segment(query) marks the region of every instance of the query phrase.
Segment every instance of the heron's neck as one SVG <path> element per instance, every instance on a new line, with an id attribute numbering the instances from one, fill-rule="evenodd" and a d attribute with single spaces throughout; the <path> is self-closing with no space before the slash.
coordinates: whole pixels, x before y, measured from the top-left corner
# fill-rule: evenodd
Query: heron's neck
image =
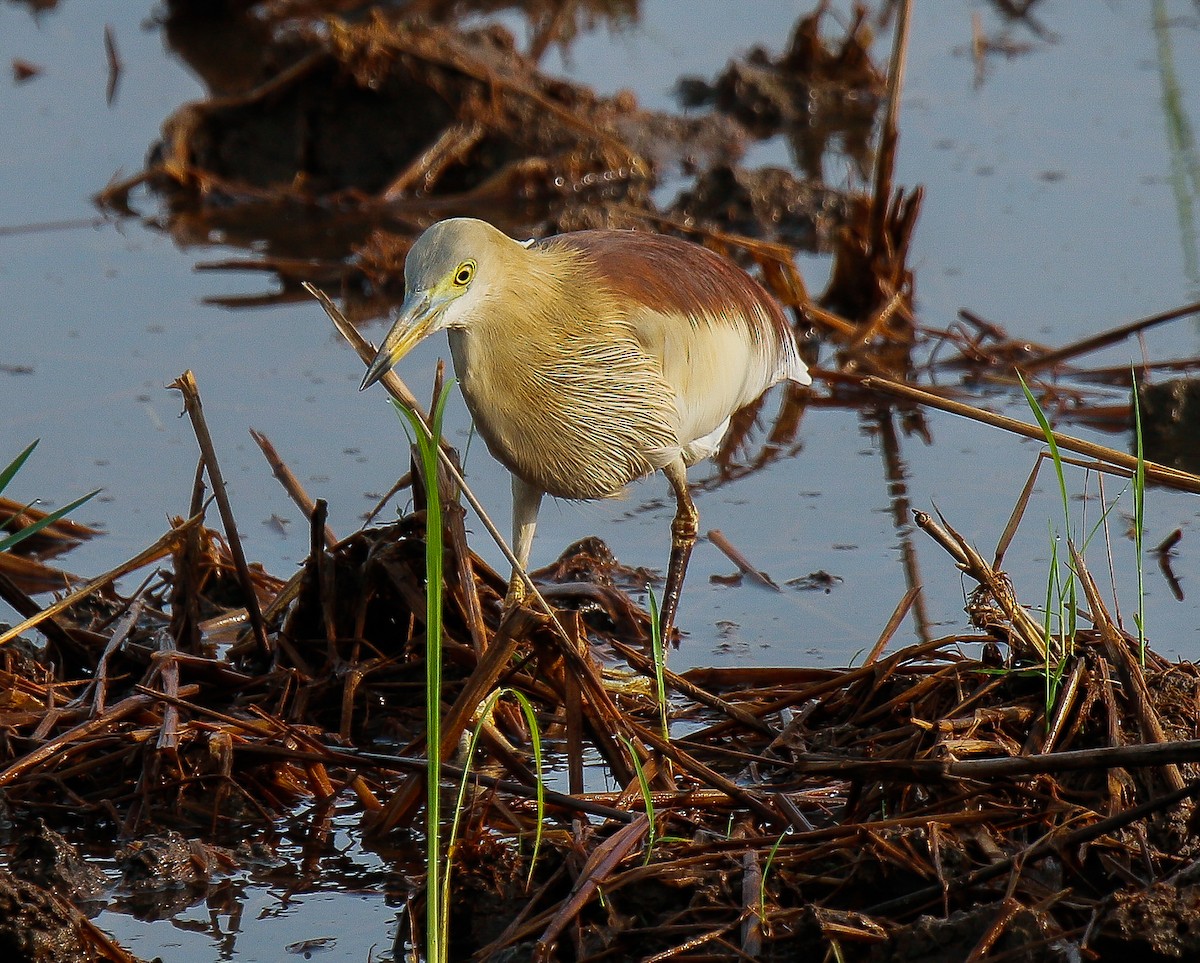
<path id="1" fill-rule="evenodd" d="M 582 267 L 566 258 L 550 259 L 541 252 L 521 251 L 520 263 L 510 265 L 498 286 L 461 325 L 449 329 L 448 334 L 456 372 L 469 403 L 473 398 L 477 405 L 513 405 L 518 398 L 527 403 L 532 395 L 540 393 L 553 376 L 575 360 L 570 354 L 580 344 L 599 337 L 599 331 L 612 321 L 613 309 L 602 296 L 585 296 L 579 292 L 599 290 L 580 274 Z"/>

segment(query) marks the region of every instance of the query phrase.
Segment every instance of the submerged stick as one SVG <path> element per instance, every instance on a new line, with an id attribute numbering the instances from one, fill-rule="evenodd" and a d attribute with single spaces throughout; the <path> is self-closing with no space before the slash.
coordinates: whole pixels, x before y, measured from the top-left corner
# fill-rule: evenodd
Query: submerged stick
<path id="1" fill-rule="evenodd" d="M 307 518 L 312 518 L 316 503 L 308 494 L 299 480 L 279 455 L 273 444 L 263 433 L 251 428 L 250 433 L 271 466 L 273 475 L 278 479 L 292 500 Z M 329 525 L 324 524 L 323 535 L 326 546 L 332 548 L 337 542 L 337 537 Z"/>
<path id="2" fill-rule="evenodd" d="M 719 529 L 714 529 L 707 532 L 707 539 L 719 549 L 736 565 L 740 572 L 759 585 L 777 592 L 782 591 L 777 583 L 765 572 L 756 568 L 740 550 L 735 547 Z"/>

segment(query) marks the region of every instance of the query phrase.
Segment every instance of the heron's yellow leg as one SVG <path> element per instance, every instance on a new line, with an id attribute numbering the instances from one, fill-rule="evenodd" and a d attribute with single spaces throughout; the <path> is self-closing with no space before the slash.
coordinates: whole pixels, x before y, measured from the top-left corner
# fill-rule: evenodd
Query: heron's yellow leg
<path id="1" fill-rule="evenodd" d="M 505 611 L 515 606 L 521 605 L 524 601 L 527 594 L 527 590 L 523 580 L 515 570 L 511 576 L 503 606 Z"/>
<path id="2" fill-rule="evenodd" d="M 672 545 L 665 588 L 660 613 L 660 625 L 663 641 L 669 640 L 675 623 L 675 617 L 690 556 L 697 536 L 699 515 L 688 490 L 685 464 L 681 457 L 663 468 L 677 499 L 677 511 L 672 524 Z"/>
<path id="3" fill-rule="evenodd" d="M 527 595 L 527 589 L 520 570 L 527 569 L 536 527 L 543 492 L 513 475 L 512 480 L 513 502 L 513 551 L 519 563 L 520 569 L 513 569 L 505 602 L 505 610 L 522 603 Z"/>

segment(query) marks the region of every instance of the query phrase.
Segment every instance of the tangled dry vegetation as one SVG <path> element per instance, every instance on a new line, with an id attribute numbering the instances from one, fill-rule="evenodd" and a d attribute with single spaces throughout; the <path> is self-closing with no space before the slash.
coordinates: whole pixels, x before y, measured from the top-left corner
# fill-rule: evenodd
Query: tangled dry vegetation
<path id="1" fill-rule="evenodd" d="M 618 959 L 788 959 L 814 952 L 850 959 L 1068 959 L 1072 947 L 1186 959 L 1197 949 L 1194 800 L 1200 789 L 1196 668 L 1147 655 L 1118 627 L 1081 559 L 1076 560 L 1088 622 L 1071 637 L 1048 640 L 1064 652 L 1061 680 L 1049 699 L 1042 652 L 1047 641 L 1000 572 L 943 521 L 919 518 L 978 586 L 970 609 L 978 629 L 889 652 L 889 641 L 917 594 L 904 597 L 860 666 L 844 670 L 777 667 L 666 671 L 671 735 L 662 734 L 646 648 L 648 618 L 625 591 L 641 575 L 620 569 L 588 542 L 539 575 L 558 620 L 523 609 L 501 616 L 505 582 L 466 545 L 462 509 L 452 503 L 446 525 L 443 746 L 450 754 L 468 729 L 482 732 L 456 860 L 452 939 L 456 955 Z M 320 504 L 312 512 L 312 552 L 302 571 L 286 585 L 248 566 L 195 513 L 122 570 L 170 560 L 129 599 L 112 593 L 110 572 L 47 608 L 36 605 L 9 575 L 0 575 L 0 592 L 30 620 L 3 634 L 3 791 L 10 810 L 65 824 L 84 819 L 131 839 L 170 828 L 196 841 L 183 857 L 194 875 L 202 845 L 284 817 L 299 804 L 356 800 L 368 838 L 421 827 L 424 763 L 425 552 L 421 485 L 413 512 L 392 525 L 327 544 Z M 565 786 L 549 794 L 541 853 L 530 867 L 537 815 L 528 729 L 511 696 L 485 721 L 473 717 L 483 697 L 498 687 L 522 692 L 536 707 L 542 736 L 565 771 Z M 194 382 L 178 382 L 204 435 Z M 232 611 L 241 639 L 214 645 Z M 35 623 L 47 642 L 40 650 L 20 640 Z M 203 445 L 205 468 L 219 479 L 213 450 Z"/>
<path id="2" fill-rule="evenodd" d="M 581 545 L 539 576 L 556 618 L 525 609 L 501 613 L 505 583 L 468 546 L 460 490 L 411 473 L 414 509 L 393 524 L 335 540 L 264 438 L 257 438 L 311 521 L 311 552 L 300 573 L 285 583 L 246 563 L 238 542 L 208 528 L 207 476 L 225 532 L 237 531 L 193 379 L 177 380 L 202 451 L 188 517 L 130 562 L 43 607 L 29 595 L 46 587 L 18 564 L 0 571 L 0 595 L 27 620 L 0 635 L 0 786 L 10 812 L 66 826 L 82 820 L 129 839 L 169 829 L 187 838 L 174 861 L 201 878 L 242 857 L 207 845 L 285 818 L 302 803 L 322 812 L 353 799 L 368 840 L 422 827 L 426 626 L 424 492 L 436 482 L 447 503 L 442 747 L 451 756 L 466 731 L 481 731 L 463 830 L 453 852 L 452 940 L 455 958 L 663 959 L 1068 960 L 1082 952 L 1173 959 L 1200 957 L 1195 802 L 1200 790 L 1197 670 L 1142 652 L 1113 615 L 1080 557 L 1081 628 L 1050 638 L 1004 575 L 945 520 L 917 519 L 977 587 L 970 608 L 974 629 L 891 651 L 894 633 L 919 598 L 916 587 L 897 603 L 860 665 L 845 670 L 772 667 L 666 672 L 671 734 L 661 731 L 638 574 L 620 570 L 595 542 Z M 541 231 L 605 223 L 685 230 L 755 267 L 791 312 L 801 335 L 832 348 L 819 395 L 787 394 L 778 413 L 749 410 L 734 425 L 733 454 L 755 420 L 770 422 L 760 454 L 721 462 L 722 478 L 753 469 L 791 445 L 810 404 L 896 405 L 906 431 L 922 432 L 921 407 L 935 404 L 995 424 L 1001 420 L 949 395 L 911 388 L 918 344 L 930 367 L 1000 384 L 1069 366 L 1095 347 L 1195 310 L 1193 305 L 1054 350 L 1012 341 L 999 327 L 964 311 L 961 324 L 940 332 L 916 325 L 907 253 L 922 197 L 891 184 L 903 30 L 886 73 L 871 66 L 864 15 L 834 45 L 819 39 L 821 11 L 802 21 L 784 58 L 756 57 L 689 93 L 728 112 L 694 121 L 648 116 L 631 104 L 547 79 L 496 30 L 472 34 L 384 17 L 285 34 L 278 73 L 175 115 L 155 161 L 141 177 L 173 197 L 175 230 L 198 237 L 275 204 L 318 210 L 351 233 L 373 226 L 349 262 L 276 250 L 254 264 L 276 273 L 288 298 L 308 279 L 341 292 L 363 312 L 395 282 L 414 223 L 431 212 L 478 211 L 518 194 L 524 209 L 510 216 Z M 866 194 L 848 197 L 720 163 L 747 132 L 798 122 L 794 98 L 824 89 L 832 75 L 886 112 Z M 487 720 L 474 718 L 481 701 L 499 687 L 525 695 L 564 782 L 549 794 L 541 852 L 531 861 L 537 819 L 528 727 L 510 695 Z M 837 251 L 830 289 L 814 300 L 793 268 L 793 216 Z M 650 192 L 665 166 L 681 163 L 699 173 L 671 210 L 658 210 Z M 1059 446 L 1129 471 L 1129 456 L 1059 437 Z M 1043 396 L 1053 411 L 1087 417 L 1086 394 Z M 1152 481 L 1197 491 L 1194 475 L 1152 464 Z M 327 136 L 285 151 L 264 148 L 281 130 Z M 127 598 L 113 583 L 153 564 L 153 573 Z M 358 150 L 354 135 L 388 129 L 395 140 Z M 124 951 L 88 930 L 94 954 L 125 960 Z M 108 189 L 105 204 L 124 206 L 134 181 Z M 416 99 L 442 106 L 424 115 L 394 109 Z M 347 324 L 342 331 L 365 358 L 371 350 Z M 1061 677 L 1048 696 L 1047 648 Z M 1129 372 L 1086 372 L 1118 382 Z"/>

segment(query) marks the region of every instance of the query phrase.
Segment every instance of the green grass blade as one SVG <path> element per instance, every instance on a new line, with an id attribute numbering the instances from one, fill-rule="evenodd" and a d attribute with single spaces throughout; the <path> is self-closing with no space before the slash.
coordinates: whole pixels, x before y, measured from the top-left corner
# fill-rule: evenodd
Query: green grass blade
<path id="1" fill-rule="evenodd" d="M 62 518 L 98 494 L 100 490 L 98 489 L 83 496 L 14 533 L 0 539 L 0 553 L 4 552 Z"/>
<path id="2" fill-rule="evenodd" d="M 1063 505 L 1065 523 L 1069 535 L 1069 523 L 1070 517 L 1069 498 L 1066 484 L 1062 459 L 1053 431 L 1043 410 L 1022 376 L 1018 371 L 1018 378 L 1028 404 L 1043 433 L 1050 451 L 1056 473 Z"/>
<path id="3" fill-rule="evenodd" d="M 1050 452 L 1056 475 L 1063 509 L 1064 529 L 1067 539 L 1071 540 L 1070 503 L 1062 457 L 1051 426 L 1043 410 L 1022 375 L 1018 372 L 1018 378 L 1027 402 L 1042 431 Z M 1064 639 L 1073 638 L 1076 630 L 1076 619 L 1078 608 L 1075 574 L 1068 565 L 1069 576 L 1065 594 L 1069 600 L 1066 609 L 1067 619 L 1060 621 L 1059 627 Z M 1063 592 L 1060 584 L 1059 588 L 1060 612 L 1061 618 Z M 1047 660 L 1047 672 L 1050 664 Z"/>
<path id="4" fill-rule="evenodd" d="M 1132 378 L 1132 397 L 1137 463 L 1133 481 L 1134 497 L 1134 535 L 1136 559 L 1138 602 L 1135 620 L 1138 632 L 1139 656 L 1143 668 L 1145 664 L 1146 637 L 1145 626 L 1143 552 L 1143 544 L 1145 524 L 1145 463 L 1143 443 L 1143 433 L 1137 380 L 1135 373 Z"/>
<path id="5" fill-rule="evenodd" d="M 543 755 L 540 732 L 533 706 L 525 694 L 517 690 L 510 690 L 521 707 L 530 730 L 530 736 L 535 760 L 537 784 L 536 788 L 537 824 L 534 849 L 531 859 L 530 868 L 526 883 L 527 888 L 531 884 L 542 841 L 545 812 L 544 798 Z"/>
<path id="6" fill-rule="evenodd" d="M 39 440 L 34 440 L 2 471 L 0 471 L 0 492 L 3 492 L 7 485 L 17 473 L 32 453 L 39 443 Z"/>
<path id="7" fill-rule="evenodd" d="M 652 589 L 647 587 L 651 620 L 651 630 L 652 652 L 655 671 L 656 693 L 662 735 L 665 741 L 670 742 L 670 736 L 667 712 L 667 695 L 664 674 L 665 656 L 660 621 L 659 609 L 656 597 Z"/>
<path id="8" fill-rule="evenodd" d="M 396 408 L 411 425 L 424 475 L 426 491 L 426 577 L 427 599 L 426 704 L 426 731 L 428 767 L 427 784 L 427 918 L 426 925 L 427 959 L 433 963 L 443 963 L 447 958 L 448 921 L 443 912 L 445 896 L 441 889 L 441 735 L 443 561 L 444 552 L 441 497 L 438 482 L 438 452 L 445 409 L 452 381 L 441 392 L 434 409 L 431 426 L 427 430 L 417 414 L 396 403 Z"/>
<path id="9" fill-rule="evenodd" d="M 645 857 L 642 865 L 648 865 L 655 845 L 657 841 L 657 832 L 655 812 L 651 789 L 639 756 L 631 740 L 624 736 L 635 770 L 648 819 L 648 832 Z"/>
<path id="10" fill-rule="evenodd" d="M 1104 528 L 1109 516 L 1115 509 L 1121 496 L 1125 493 L 1126 489 L 1122 489 L 1109 505 L 1105 506 L 1100 517 L 1088 532 L 1083 544 L 1084 552 L 1090 544 L 1093 538 Z"/>
<path id="11" fill-rule="evenodd" d="M 780 835 L 770 850 L 767 860 L 760 877 L 759 890 L 759 901 L 758 914 L 760 925 L 765 925 L 766 887 L 766 881 L 779 848 L 786 837 L 792 835 L 794 831 L 794 827 L 790 825 Z"/>
<path id="12" fill-rule="evenodd" d="M 1051 525 L 1051 553 L 1050 568 L 1047 581 L 1044 633 L 1045 665 L 1044 670 L 1046 714 L 1048 718 L 1051 709 L 1050 682 L 1050 672 L 1052 641 L 1053 637 L 1052 628 L 1052 617 L 1055 585 L 1058 581 L 1058 565 L 1057 542 Z"/>
<path id="13" fill-rule="evenodd" d="M 496 690 L 483 702 L 477 714 L 481 721 L 472 731 L 469 742 L 463 774 L 460 780 L 452 822 L 447 842 L 446 870 L 436 897 L 440 900 L 440 933 L 443 948 L 448 947 L 448 923 L 450 912 L 450 888 L 454 854 L 462 812 L 464 811 L 466 792 L 479 737 L 482 730 L 482 720 L 487 718 L 492 712 L 496 703 L 502 694 L 502 690 Z M 433 899 L 433 892 L 427 894 L 427 899 Z M 539 774 L 539 796 L 540 794 L 540 772 Z"/>

